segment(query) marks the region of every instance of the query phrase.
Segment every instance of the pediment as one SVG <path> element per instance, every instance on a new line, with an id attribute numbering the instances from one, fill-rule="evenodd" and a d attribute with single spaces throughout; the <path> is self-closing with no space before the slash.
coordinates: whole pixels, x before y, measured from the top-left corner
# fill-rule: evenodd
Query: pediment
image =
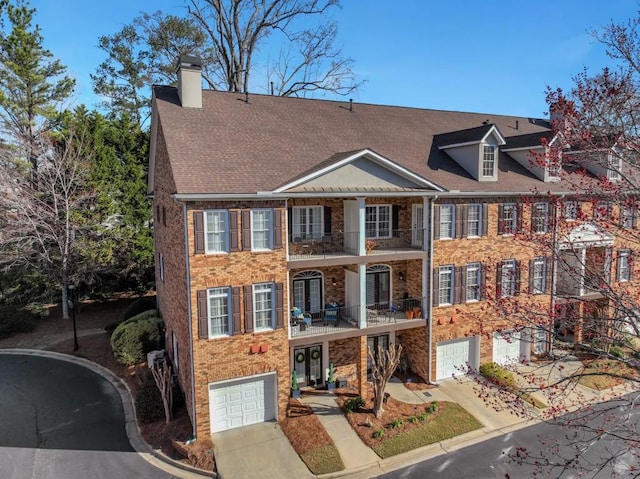
<path id="1" fill-rule="evenodd" d="M 613 244 L 614 239 L 613 236 L 597 226 L 590 223 L 583 223 L 570 231 L 565 237 L 560 240 L 561 248 L 565 249 L 577 247 L 588 247 L 607 246 Z"/>
<path id="2" fill-rule="evenodd" d="M 276 192 L 343 192 L 347 193 L 386 192 L 413 192 L 417 190 L 438 191 L 444 191 L 442 188 L 396 163 L 370 150 L 366 149 L 329 160 L 323 163 L 316 169 L 282 186 Z"/>

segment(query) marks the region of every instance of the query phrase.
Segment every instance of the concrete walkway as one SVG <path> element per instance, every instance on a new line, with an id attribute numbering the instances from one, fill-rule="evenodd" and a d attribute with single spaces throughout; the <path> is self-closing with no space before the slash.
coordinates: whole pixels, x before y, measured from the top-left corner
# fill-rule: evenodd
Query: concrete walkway
<path id="1" fill-rule="evenodd" d="M 300 401 L 309 406 L 310 406 L 333 441 L 341 456 L 346 469 L 349 470 L 358 470 L 376 463 L 380 459 L 377 454 L 363 443 L 353 429 L 336 403 L 334 394 L 328 393 L 326 394 L 303 395 Z"/>

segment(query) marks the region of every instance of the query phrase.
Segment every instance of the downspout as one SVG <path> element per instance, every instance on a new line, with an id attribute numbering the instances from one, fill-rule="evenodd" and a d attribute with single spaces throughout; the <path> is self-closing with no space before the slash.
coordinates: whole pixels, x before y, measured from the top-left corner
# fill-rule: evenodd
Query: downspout
<path id="1" fill-rule="evenodd" d="M 195 387 L 194 358 L 193 335 L 192 313 L 191 302 L 190 267 L 189 256 L 188 227 L 187 208 L 186 203 L 183 203 L 183 218 L 184 228 L 185 250 L 186 279 L 187 295 L 188 324 L 189 326 L 189 345 L 191 357 L 190 365 L 191 369 L 191 380 L 192 412 L 193 416 L 192 427 L 192 440 L 196 440 L 196 416 Z"/>
<path id="2" fill-rule="evenodd" d="M 553 223 L 554 227 L 553 231 L 552 248 L 552 265 L 550 291 L 549 331 L 549 338 L 547 342 L 548 357 L 553 358 L 553 348 L 554 316 L 556 301 L 556 281 L 558 257 L 557 233 L 558 227 L 558 209 L 565 196 L 564 193 L 559 199 L 558 204 L 555 209 Z"/>
<path id="3" fill-rule="evenodd" d="M 430 200 L 429 215 L 429 263 L 426 269 L 428 289 L 428 340 L 428 383 L 432 384 L 433 371 L 432 370 L 432 346 L 433 344 L 432 335 L 433 313 L 432 315 L 433 293 L 433 288 L 432 281 L 433 276 L 432 272 L 433 264 L 433 249 L 434 209 L 434 202 L 438 199 L 438 195 L 436 195 Z"/>

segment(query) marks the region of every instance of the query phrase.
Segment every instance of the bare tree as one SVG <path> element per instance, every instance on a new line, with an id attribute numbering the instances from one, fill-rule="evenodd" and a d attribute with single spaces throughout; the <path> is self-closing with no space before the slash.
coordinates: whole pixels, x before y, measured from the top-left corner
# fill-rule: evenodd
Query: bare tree
<path id="1" fill-rule="evenodd" d="M 386 350 L 379 344 L 376 352 L 369 348 L 368 354 L 371 361 L 374 398 L 373 411 L 379 419 L 383 413 L 384 393 L 387 383 L 399 365 L 402 351 L 402 345 L 391 343 Z"/>
<path id="2" fill-rule="evenodd" d="M 341 51 L 333 46 L 337 31 L 336 22 L 328 21 L 315 27 L 299 29 L 298 24 L 304 18 L 325 15 L 331 8 L 339 6 L 338 0 L 189 0 L 188 10 L 208 36 L 213 54 L 212 69 L 217 82 L 214 88 L 240 92 L 248 92 L 250 76 L 262 69 L 278 83 L 272 89 L 281 96 L 301 96 L 309 92 L 324 91 L 345 95 L 359 87 L 351 67 L 353 60 L 342 56 Z M 264 57 L 260 66 L 258 53 L 278 51 L 278 45 L 281 50 L 274 65 L 269 64 Z"/>
<path id="3" fill-rule="evenodd" d="M 0 265 L 5 271 L 21 265 L 34 268 L 61 287 L 63 317 L 69 318 L 67 295 L 69 285 L 86 279 L 96 268 L 96 263 L 87 257 L 88 245 L 97 240 L 99 228 L 92 214 L 94 193 L 87 180 L 92 152 L 89 139 L 69 131 L 65 136 L 40 135 L 36 143 L 38 156 L 40 160 L 37 172 L 33 171 L 31 163 L 23 156 L 18 155 L 20 148 L 7 147 L 3 149 L 0 167 L 0 218 L 2 225 L 0 248 Z"/>
<path id="4" fill-rule="evenodd" d="M 156 385 L 160 392 L 163 404 L 165 415 L 166 424 L 169 424 L 172 418 L 173 410 L 172 372 L 170 363 L 166 360 L 155 362 L 151 369 Z"/>

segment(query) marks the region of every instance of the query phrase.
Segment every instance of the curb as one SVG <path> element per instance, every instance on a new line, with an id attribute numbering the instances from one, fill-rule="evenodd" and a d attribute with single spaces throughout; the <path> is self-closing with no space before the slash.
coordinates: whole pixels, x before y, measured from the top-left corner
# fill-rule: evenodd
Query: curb
<path id="1" fill-rule="evenodd" d="M 172 459 L 151 447 L 143 438 L 137 423 L 134 404 L 133 404 L 131 391 L 125 381 L 120 378 L 107 368 L 84 358 L 56 352 L 30 349 L 14 349 L 0 349 L 0 354 L 34 356 L 39 356 L 64 361 L 82 366 L 101 376 L 112 384 L 120 396 L 124 412 L 125 430 L 130 444 L 137 454 L 152 465 L 172 474 L 186 479 L 199 478 L 217 478 L 217 473 L 188 466 Z"/>

